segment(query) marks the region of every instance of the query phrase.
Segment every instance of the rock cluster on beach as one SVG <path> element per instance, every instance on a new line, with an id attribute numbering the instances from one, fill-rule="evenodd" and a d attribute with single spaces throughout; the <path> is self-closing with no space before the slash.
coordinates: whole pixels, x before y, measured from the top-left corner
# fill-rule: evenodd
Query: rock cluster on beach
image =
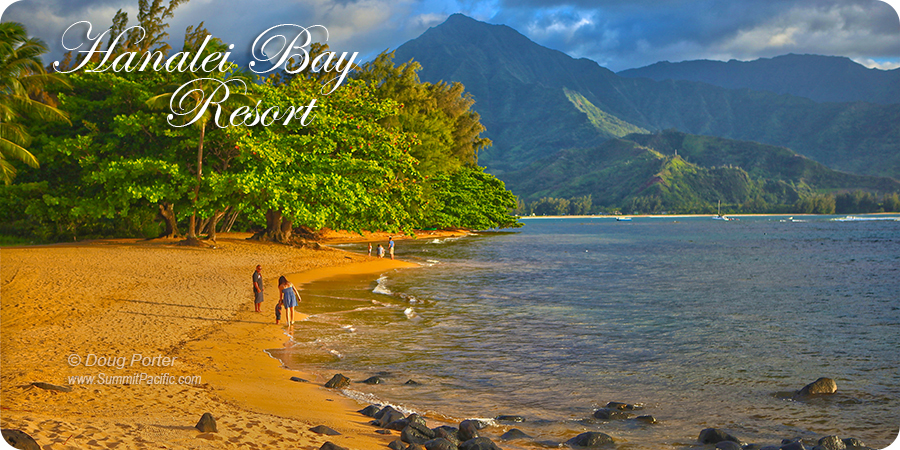
<path id="1" fill-rule="evenodd" d="M 358 412 L 372 418 L 371 424 L 384 430 L 400 431 L 400 438 L 390 443 L 389 447 L 394 450 L 490 450 L 501 449 L 489 438 L 480 435 L 480 431 L 488 424 L 479 420 L 463 420 L 457 427 L 443 426 L 429 429 L 424 418 L 415 413 L 406 415 L 391 406 L 370 405 Z M 761 444 L 744 442 L 727 430 L 716 428 L 706 428 L 701 431 L 697 439 L 698 444 L 689 448 L 710 450 L 873 450 L 856 438 L 842 438 L 832 435 L 815 439 L 797 437 L 783 440 L 780 444 Z M 498 438 L 503 442 L 524 439 L 528 439 L 545 446 L 585 449 L 610 449 L 616 446 L 616 439 L 605 433 L 597 431 L 584 432 L 563 442 L 536 442 L 533 437 L 513 427 Z M 631 421 L 642 426 L 659 422 L 653 415 L 640 415 L 644 409 L 644 405 L 611 401 L 594 411 L 590 418 L 582 422 L 591 424 L 606 423 L 616 421 Z M 793 398 L 800 399 L 834 394 L 838 391 L 834 379 L 820 378 L 791 394 Z M 525 417 L 514 415 L 500 415 L 493 420 L 510 424 L 526 422 Z M 337 375 L 331 380 L 343 383 L 342 375 Z M 372 377 L 364 382 L 373 383 L 376 377 Z"/>
<path id="2" fill-rule="evenodd" d="M 389 447 L 394 450 L 501 450 L 490 438 L 479 436 L 479 429 L 483 428 L 483 423 L 472 420 L 463 420 L 458 427 L 442 426 L 429 429 L 424 418 L 417 414 L 413 413 L 406 416 L 391 406 L 379 407 L 375 405 L 371 405 L 358 412 L 364 415 L 373 418 L 372 425 L 386 429 L 400 431 L 400 439 L 390 442 Z"/>
<path id="3" fill-rule="evenodd" d="M 713 448 L 721 450 L 874 450 L 855 438 L 842 438 L 833 435 L 822 437 L 818 439 L 806 439 L 797 437 L 789 439 L 783 439 L 781 443 L 776 445 L 765 445 L 753 443 L 744 443 L 738 438 L 724 430 L 713 428 L 708 428 L 701 431 L 698 438 L 698 442 L 705 445 L 695 448 Z"/>

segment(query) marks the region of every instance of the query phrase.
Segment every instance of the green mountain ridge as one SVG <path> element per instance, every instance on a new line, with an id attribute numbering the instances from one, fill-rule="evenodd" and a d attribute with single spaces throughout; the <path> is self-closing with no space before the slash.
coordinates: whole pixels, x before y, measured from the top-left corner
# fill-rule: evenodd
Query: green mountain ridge
<path id="1" fill-rule="evenodd" d="M 785 147 L 840 171 L 900 178 L 900 104 L 883 105 L 870 103 L 818 103 L 807 98 L 746 89 L 728 89 L 695 81 L 655 81 L 647 79 L 622 77 L 587 59 L 574 59 L 563 53 L 540 46 L 509 27 L 488 24 L 456 14 L 395 50 L 399 62 L 415 59 L 422 65 L 421 79 L 432 82 L 441 80 L 462 82 L 476 100 L 475 109 L 479 112 L 493 146 L 479 154 L 479 163 L 510 185 L 515 185 L 510 176 L 534 162 L 564 149 L 594 147 L 631 129 L 651 131 L 674 129 L 687 133 L 758 142 Z"/>
<path id="2" fill-rule="evenodd" d="M 665 61 L 643 67 L 617 72 L 620 76 L 633 78 L 642 77 L 657 81 L 670 80 L 684 80 L 701 82 L 730 89 L 752 89 L 809 98 L 818 102 L 850 102 L 861 101 L 880 104 L 900 103 L 900 69 L 884 70 L 867 68 L 845 57 L 788 54 L 771 58 L 762 58 L 751 61 L 730 60 L 726 62 L 705 60 L 687 61 L 673 63 Z"/>
<path id="3" fill-rule="evenodd" d="M 864 189 L 881 193 L 900 191 L 900 182 L 890 178 L 858 175 L 835 171 L 785 148 L 744 141 L 686 134 L 671 130 L 660 133 L 628 135 L 624 138 L 613 139 L 593 148 L 562 150 L 510 175 L 507 186 L 529 203 L 544 197 L 569 198 L 590 195 L 596 207 L 608 209 L 623 208 L 630 211 L 697 213 L 715 211 L 714 205 L 719 201 L 729 204 L 758 204 L 759 211 L 779 205 L 793 205 L 803 198 L 855 189 Z"/>

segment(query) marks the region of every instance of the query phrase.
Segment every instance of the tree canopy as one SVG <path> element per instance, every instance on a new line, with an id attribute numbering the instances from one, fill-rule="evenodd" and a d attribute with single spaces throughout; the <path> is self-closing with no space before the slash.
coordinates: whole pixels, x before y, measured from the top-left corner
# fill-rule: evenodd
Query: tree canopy
<path id="1" fill-rule="evenodd" d="M 21 174 L 0 199 L 0 210 L 6 218 L 0 225 L 0 232 L 53 240 L 106 236 L 180 237 L 187 224 L 186 238 L 204 234 L 215 240 L 216 231 L 233 227 L 255 231 L 257 238 L 289 243 L 299 234 L 315 234 L 319 229 L 411 231 L 416 228 L 441 226 L 484 229 L 520 225 L 511 213 L 517 200 L 498 180 L 476 165 L 478 151 L 488 145 L 472 101 L 460 84 L 431 84 L 419 82 L 414 61 L 395 68 L 386 52 L 325 96 L 322 87 L 331 77 L 312 71 L 296 77 L 283 74 L 256 79 L 230 65 L 227 72 L 91 71 L 100 61 L 76 61 L 84 68 L 55 76 L 66 82 L 45 86 L 58 103 L 57 117 L 71 117 L 71 123 L 36 120 L 24 125 L 33 136 L 32 148 L 41 168 L 16 163 Z M 138 21 L 146 34 L 138 35 L 121 10 L 114 19 L 110 35 L 126 33 L 113 52 L 143 50 L 169 53 L 164 24 L 180 1 L 172 0 L 169 5 L 141 0 Z M 227 44 L 209 36 L 202 23 L 186 30 L 184 51 L 198 51 L 205 41 L 205 52 L 223 51 Z M 172 112 L 173 103 L 182 108 L 209 107 L 190 127 Z M 227 102 L 214 98 L 222 82 L 240 79 L 248 91 L 231 90 Z M 310 51 L 321 55 L 328 47 L 316 43 Z M 74 67 L 70 57 L 63 67 Z M 46 50 L 37 48 L 34 57 Z"/>

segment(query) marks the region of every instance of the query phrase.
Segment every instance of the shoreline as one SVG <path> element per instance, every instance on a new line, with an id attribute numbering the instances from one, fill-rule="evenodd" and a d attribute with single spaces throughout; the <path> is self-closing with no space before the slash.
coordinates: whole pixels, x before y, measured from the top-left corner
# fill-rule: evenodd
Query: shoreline
<path id="1" fill-rule="evenodd" d="M 624 214 L 616 215 L 609 214 L 605 215 L 565 215 L 543 216 L 521 216 L 518 220 L 553 219 L 599 219 L 608 218 L 610 219 L 623 218 L 712 218 L 716 214 L 633 214 L 635 215 Z M 774 214 L 770 213 L 750 214 L 725 214 L 725 216 L 738 218 L 747 217 L 827 217 L 831 216 L 842 217 L 858 217 L 894 215 L 900 215 L 900 212 L 880 212 L 878 213 L 838 214 L 815 214 L 793 213 L 784 213 Z"/>
<path id="2" fill-rule="evenodd" d="M 35 438 L 42 448 L 63 449 L 98 445 L 131 448 L 161 443 L 169 448 L 231 448 L 249 446 L 291 445 L 302 448 L 318 448 L 326 441 L 356 449 L 382 447 L 397 436 L 377 434 L 359 412 L 358 402 L 321 386 L 326 381 L 287 369 L 264 350 L 281 347 L 289 340 L 284 324 L 274 325 L 275 284 L 278 276 L 284 274 L 302 290 L 302 284 L 336 275 L 374 273 L 417 265 L 405 261 L 373 258 L 328 247 L 315 250 L 244 241 L 238 235 L 219 238 L 218 248 L 202 249 L 177 246 L 168 241 L 108 240 L 77 244 L 3 248 L 2 285 L 2 404 L 2 428 L 20 429 Z M 261 313 L 254 313 L 249 278 L 256 263 L 262 264 L 267 297 Z M 193 427 L 206 411 L 216 419 L 218 432 L 201 432 Z M 318 435 L 308 429 L 321 424 L 343 433 L 337 436 Z M 70 392 L 47 390 L 33 386 L 37 382 L 72 387 Z M 133 355 L 143 355 L 151 366 L 134 366 Z M 95 376 L 93 384 L 69 383 L 77 377 Z M 194 384 L 178 384 L 182 378 L 200 381 Z M 309 379 L 308 383 L 290 381 L 291 376 Z M 78 355 L 81 363 L 73 366 L 70 355 Z M 148 375 L 146 384 L 138 375 Z"/>

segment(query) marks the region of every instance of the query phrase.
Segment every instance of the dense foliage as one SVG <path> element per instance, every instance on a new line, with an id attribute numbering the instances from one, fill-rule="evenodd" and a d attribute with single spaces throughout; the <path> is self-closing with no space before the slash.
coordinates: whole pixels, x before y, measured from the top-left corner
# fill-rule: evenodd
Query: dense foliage
<path id="1" fill-rule="evenodd" d="M 192 237 L 203 235 L 213 239 L 217 231 L 237 229 L 257 230 L 256 238 L 289 242 L 300 232 L 307 236 L 321 229 L 410 231 L 422 227 L 459 227 L 483 229 L 519 225 L 511 213 L 517 201 L 501 182 L 476 165 L 476 152 L 490 143 L 479 136 L 483 129 L 461 85 L 431 85 L 407 78 L 388 61 L 379 61 L 380 74 L 348 81 L 324 96 L 322 73 L 252 80 L 232 65 L 219 69 L 184 73 L 160 71 L 89 72 L 99 61 L 85 62 L 86 67 L 59 77 L 66 82 L 44 87 L 72 124 L 30 120 L 31 150 L 41 168 L 17 164 L 18 176 L 0 195 L 0 233 L 47 241 L 107 236 Z M 175 89 L 188 83 L 195 95 L 178 104 L 189 111 L 211 96 L 220 80 L 248 79 L 246 93 L 233 87 L 228 102 L 221 103 L 222 117 L 216 120 L 213 107 L 188 126 L 184 116 L 174 126 L 169 108 Z M 143 40 L 128 38 L 121 50 L 171 52 L 164 40 L 165 20 L 179 2 L 174 1 L 166 8 L 159 1 L 141 2 L 139 21 L 149 33 Z M 184 51 L 196 51 L 207 33 L 201 26 L 187 29 Z M 113 29 L 127 29 L 127 16 L 120 11 L 115 17 Z M 226 44 L 214 39 L 204 48 L 207 53 L 224 49 Z M 83 62 L 68 57 L 62 67 L 72 67 Z M 252 124 L 267 110 L 266 126 Z M 407 98 L 416 111 L 406 107 L 394 97 Z"/>

